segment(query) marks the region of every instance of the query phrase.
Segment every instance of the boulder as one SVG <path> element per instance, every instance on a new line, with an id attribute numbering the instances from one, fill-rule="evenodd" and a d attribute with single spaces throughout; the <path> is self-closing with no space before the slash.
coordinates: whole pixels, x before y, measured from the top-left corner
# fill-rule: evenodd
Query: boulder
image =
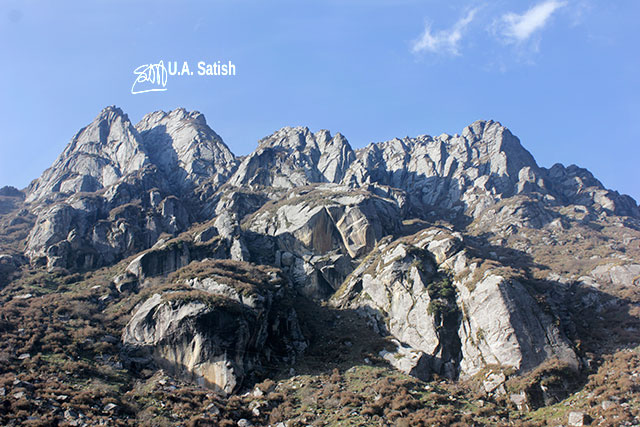
<path id="1" fill-rule="evenodd" d="M 123 357 L 129 366 L 139 368 L 152 362 L 169 373 L 226 394 L 235 391 L 264 364 L 291 363 L 307 346 L 299 327 L 295 310 L 281 303 L 289 291 L 287 282 L 278 270 L 240 262 L 211 260 L 195 263 L 176 272 L 169 279 L 176 287 L 153 295 L 136 308 L 122 335 Z"/>
<path id="2" fill-rule="evenodd" d="M 430 371 L 428 357 L 425 353 L 403 345 L 396 340 L 394 340 L 396 347 L 395 351 L 383 350 L 378 354 L 392 366 L 399 371 L 424 381 L 430 380 Z"/>
<path id="3" fill-rule="evenodd" d="M 573 411 L 569 413 L 567 421 L 567 425 L 571 427 L 580 427 L 590 424 L 590 417 L 583 412 L 577 411 Z"/>

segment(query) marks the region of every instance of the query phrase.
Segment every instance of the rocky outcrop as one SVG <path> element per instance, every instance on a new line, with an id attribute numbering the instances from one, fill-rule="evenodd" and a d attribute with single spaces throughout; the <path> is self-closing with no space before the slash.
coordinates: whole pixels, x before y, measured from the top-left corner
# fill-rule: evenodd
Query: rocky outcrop
<path id="1" fill-rule="evenodd" d="M 51 269 L 90 270 L 131 257 L 127 267 L 112 279 L 121 299 L 136 292 L 151 296 L 135 310 L 123 336 L 131 366 L 152 361 L 173 373 L 230 393 L 263 366 L 287 361 L 304 347 L 292 309 L 283 303 L 290 287 L 311 298 L 330 299 L 335 307 L 356 309 L 369 319 L 374 330 L 397 339 L 397 349 L 381 355 L 399 369 L 424 379 L 435 373 L 452 377 L 484 375 L 487 394 L 502 393 L 506 371 L 528 372 L 554 358 L 575 370 L 579 364 L 572 346 L 563 334 L 578 330 L 568 310 L 561 307 L 573 282 L 590 286 L 584 305 L 602 315 L 608 306 L 599 302 L 597 291 L 638 286 L 639 210 L 635 200 L 607 189 L 587 171 L 576 166 L 541 168 L 508 129 L 495 121 L 477 121 L 455 135 L 409 137 L 368 145 L 355 153 L 342 135 L 300 127 L 284 128 L 259 141 L 255 152 L 237 159 L 199 113 L 180 110 L 147 114 L 135 127 L 120 109 L 108 106 L 94 121 L 77 133 L 56 162 L 24 191 L 6 187 L 0 189 L 0 274 L 13 275 L 27 259 Z M 548 291 L 549 301 L 534 292 L 531 277 L 546 277 L 550 288 L 558 277 L 562 285 Z M 536 269 L 549 270 L 540 275 L 529 274 Z"/>
<path id="2" fill-rule="evenodd" d="M 79 192 L 94 192 L 114 185 L 129 177 L 129 183 L 141 180 L 138 174 L 159 174 L 160 188 L 172 192 L 183 190 L 209 179 L 219 183 L 225 181 L 237 164 L 235 158 L 219 136 L 207 126 L 204 116 L 198 112 L 189 112 L 179 109 L 167 113 L 160 111 L 146 115 L 135 127 L 121 109 L 112 106 L 104 109 L 89 125 L 78 132 L 51 167 L 27 188 L 27 202 L 47 200 L 57 200 Z"/>
<path id="3" fill-rule="evenodd" d="M 147 154 L 142 146 L 138 133 L 122 110 L 113 106 L 104 109 L 92 123 L 78 132 L 52 166 L 44 172 L 42 176 L 31 184 L 27 191 L 27 202 L 52 198 L 59 198 L 80 192 L 93 192 L 114 184 L 124 176 L 138 171 L 151 163 Z"/>
<path id="4" fill-rule="evenodd" d="M 464 286 L 459 286 L 460 302 L 466 313 L 459 331 L 464 356 L 460 363 L 461 371 L 469 376 L 490 365 L 516 368 L 520 373 L 529 371 L 552 358 L 556 358 L 577 370 L 579 366 L 579 361 L 571 345 L 554 323 L 554 318 L 543 310 L 530 295 L 525 286 L 516 279 L 489 273 L 469 290 L 470 278 Z"/>
<path id="5" fill-rule="evenodd" d="M 616 264 L 606 264 L 598 266 L 591 272 L 591 276 L 597 281 L 597 283 L 611 286 L 612 285 L 619 287 L 635 287 L 640 286 L 640 264 L 625 264 L 621 265 L 618 263 Z"/>
<path id="6" fill-rule="evenodd" d="M 144 198 L 111 209 L 107 201 L 99 195 L 73 195 L 64 202 L 59 202 L 41 210 L 36 222 L 27 239 L 26 254 L 33 262 L 46 264 L 49 268 L 58 267 L 74 269 L 88 269 L 110 264 L 146 249 L 153 245 L 162 233 L 174 235 L 185 230 L 191 222 L 191 218 L 181 202 L 174 196 L 162 198 L 158 190 L 152 190 L 145 194 L 141 194 Z"/>
<path id="7" fill-rule="evenodd" d="M 409 194 L 412 205 L 444 208 L 460 214 L 466 211 L 475 217 L 487 206 L 505 197 L 520 193 L 544 189 L 543 175 L 531 155 L 520 144 L 519 140 L 499 123 L 491 121 L 478 121 L 464 129 L 461 135 L 450 136 L 445 134 L 435 137 L 425 135 L 414 138 L 395 139 L 387 142 L 372 144 L 358 151 L 357 158 L 345 175 L 344 182 L 353 186 L 360 186 L 366 183 L 378 183 L 405 190 Z"/>
<path id="8" fill-rule="evenodd" d="M 119 108 L 107 107 L 86 127 L 79 132 L 52 166 L 27 188 L 27 200 L 38 218 L 28 238 L 26 253 L 33 262 L 46 264 L 51 268 L 58 267 L 88 269 L 110 264 L 152 246 L 163 233 L 174 235 L 186 230 L 192 222 L 201 218 L 198 202 L 193 192 L 198 185 L 207 185 L 209 189 L 219 187 L 237 167 L 235 158 L 218 135 L 208 127 L 201 113 L 178 109 L 168 113 L 160 111 L 148 115 L 134 128 L 126 115 Z"/>
<path id="9" fill-rule="evenodd" d="M 566 204 L 572 204 L 590 207 L 617 215 L 630 216 L 636 218 L 640 218 L 640 211 L 635 201 L 630 197 L 625 195 L 621 195 L 617 192 L 608 190 L 587 170 L 574 165 L 565 167 L 561 164 L 556 164 L 549 169 L 545 171 L 555 195 Z"/>
<path id="10" fill-rule="evenodd" d="M 129 263 L 124 272 L 116 276 L 113 281 L 119 291 L 131 289 L 137 289 L 144 286 L 147 279 L 170 274 L 194 261 L 212 258 L 217 259 L 230 259 L 230 248 L 228 242 L 211 235 L 209 239 L 203 240 L 203 235 L 210 231 L 209 227 L 200 232 L 196 232 L 196 238 L 192 240 L 187 236 L 156 244 L 153 248 L 143 252 Z"/>
<path id="11" fill-rule="evenodd" d="M 156 293 L 136 308 L 123 333 L 124 356 L 129 365 L 143 365 L 153 362 L 170 373 L 225 393 L 232 393 L 258 373 L 264 364 L 284 364 L 293 362 L 307 345 L 298 325 L 295 310 L 282 304 L 290 289 L 279 270 L 230 261 L 205 261 L 192 264 L 178 271 L 168 279 L 176 288 Z"/>
<path id="12" fill-rule="evenodd" d="M 0 188 L 0 196 L 9 197 L 25 198 L 24 197 L 24 193 L 12 186 L 4 186 Z"/>
<path id="13" fill-rule="evenodd" d="M 357 159 L 347 170 L 343 182 L 355 187 L 370 183 L 378 183 L 405 190 L 410 197 L 410 204 L 416 208 L 428 207 L 437 209 L 434 213 L 441 217 L 448 215 L 451 220 L 463 214 L 476 219 L 484 215 L 485 209 L 502 200 L 521 194 L 530 195 L 538 204 L 550 206 L 576 204 L 620 215 L 626 215 L 640 218 L 640 212 L 634 200 L 606 189 L 588 171 L 572 166 L 565 168 L 561 165 L 556 165 L 549 170 L 539 167 L 531 155 L 511 132 L 499 123 L 490 120 L 475 122 L 464 129 L 460 135 L 421 136 L 371 144 L 357 152 Z"/>
<path id="14" fill-rule="evenodd" d="M 257 150 L 239 163 L 221 139 L 207 124 L 202 114 L 181 109 L 148 114 L 134 127 L 124 113 L 116 107 L 107 107 L 86 127 L 79 132 L 52 166 L 26 190 L 28 208 L 39 217 L 29 236 L 25 252 L 33 262 L 46 263 L 49 267 L 90 268 L 106 265 L 150 247 L 163 232 L 173 235 L 186 230 L 194 221 L 206 221 L 218 216 L 219 233 L 229 240 L 235 259 L 249 259 L 248 245 L 240 230 L 239 223 L 269 200 L 281 200 L 287 190 L 319 183 L 342 183 L 355 193 L 362 190 L 383 199 L 390 199 L 399 209 L 400 219 L 406 216 L 431 220 L 476 218 L 476 229 L 525 227 L 539 228 L 560 218 L 554 209 L 562 205 L 583 206 L 590 211 L 639 217 L 638 208 L 632 199 L 607 190 L 587 171 L 573 166 L 567 168 L 557 165 L 548 170 L 538 166 L 516 137 L 498 122 L 478 121 L 464 129 L 461 135 L 422 136 L 369 145 L 355 153 L 341 134 L 333 136 L 327 131 L 311 132 L 306 128 L 284 128 L 259 142 Z M 360 220 L 359 210 L 349 209 L 339 229 L 342 239 L 346 232 L 353 241 L 343 240 L 342 246 L 314 238 L 314 245 L 322 243 L 340 249 L 342 254 L 352 260 L 371 249 L 370 227 L 358 227 L 350 232 L 343 229 Z M 310 268 L 308 260 L 296 264 L 297 277 L 314 275 L 318 268 Z M 330 224 L 323 212 L 312 212 L 311 223 Z M 327 262 L 346 265 L 345 258 L 333 256 Z M 333 289 L 343 275 L 330 273 Z M 277 248 L 270 254 L 275 260 L 276 250 L 301 255 L 295 250 Z M 318 187 L 314 190 L 318 196 L 332 190 Z M 251 232 L 273 236 L 273 232 L 252 229 Z M 314 247 L 311 256 L 328 252 Z"/>
<path id="15" fill-rule="evenodd" d="M 328 182 L 337 183 L 342 179 L 348 166 L 355 158 L 355 154 L 346 139 L 339 133 L 333 136 L 325 129 L 313 134 L 307 127 L 291 128 L 287 127 L 259 141 L 257 149 L 243 160 L 237 171 L 230 179 L 230 184 L 236 186 L 246 186 L 250 188 L 273 187 L 289 188 L 306 185 L 311 183 Z"/>
<path id="16" fill-rule="evenodd" d="M 185 189 L 194 184 L 200 184 L 207 179 L 218 185 L 224 183 L 234 170 L 237 164 L 235 157 L 220 137 L 207 124 L 203 115 L 197 111 L 187 112 L 183 107 L 170 112 L 158 111 L 146 115 L 135 127 L 139 133 L 145 149 L 149 154 L 150 160 L 162 170 L 171 182 Z"/>
<path id="17" fill-rule="evenodd" d="M 346 187 L 327 184 L 292 191 L 284 200 L 267 204 L 243 223 L 250 251 L 254 254 L 257 261 L 281 266 L 304 293 L 314 297 L 326 297 L 335 291 L 353 268 L 352 261 L 366 255 L 381 238 L 398 230 L 401 211 L 394 201 L 365 191 L 353 191 Z"/>
<path id="18" fill-rule="evenodd" d="M 484 266 L 481 259 L 472 258 L 463 247 L 461 236 L 443 229 L 428 229 L 414 235 L 394 241 L 387 239 L 380 243 L 372 255 L 356 269 L 332 299 L 334 305 L 345 308 L 355 308 L 371 318 L 373 327 L 382 333 L 389 333 L 401 342 L 430 356 L 430 370 L 453 377 L 474 375 L 487 366 L 499 366 L 527 372 L 550 358 L 556 358 L 578 369 L 578 360 L 570 344 L 555 325 L 552 316 L 544 312 L 530 295 L 525 286 L 499 265 Z"/>
<path id="19" fill-rule="evenodd" d="M 429 357 L 423 352 L 404 345 L 396 340 L 393 341 L 397 348 L 393 351 L 383 350 L 379 353 L 380 356 L 396 369 L 406 374 L 427 382 L 430 378 L 430 370 Z"/>

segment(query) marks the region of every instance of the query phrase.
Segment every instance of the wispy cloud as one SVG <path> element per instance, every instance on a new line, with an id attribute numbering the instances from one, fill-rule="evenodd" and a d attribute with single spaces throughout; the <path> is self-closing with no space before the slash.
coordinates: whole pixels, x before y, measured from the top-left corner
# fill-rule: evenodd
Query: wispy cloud
<path id="1" fill-rule="evenodd" d="M 463 17 L 456 22 L 450 29 L 433 32 L 429 23 L 425 23 L 425 29 L 422 35 L 412 43 L 411 49 L 413 53 L 429 52 L 438 53 L 446 53 L 454 55 L 459 55 L 459 44 L 466 28 L 473 20 L 476 13 L 477 9 L 472 9 Z"/>
<path id="2" fill-rule="evenodd" d="M 550 0 L 546 0 L 534 6 L 522 14 L 510 13 L 504 14 L 498 22 L 500 31 L 507 41 L 517 43 L 526 41 L 535 33 L 543 28 L 556 10 L 566 5 L 566 1 Z"/>

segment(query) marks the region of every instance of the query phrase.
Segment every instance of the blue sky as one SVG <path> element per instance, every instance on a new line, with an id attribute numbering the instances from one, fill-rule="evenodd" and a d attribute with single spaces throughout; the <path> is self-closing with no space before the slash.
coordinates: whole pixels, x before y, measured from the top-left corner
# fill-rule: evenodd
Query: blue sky
<path id="1" fill-rule="evenodd" d="M 221 135 L 235 154 L 246 154 L 255 148 L 257 140 L 286 125 L 301 125 L 343 133 L 355 148 L 377 141 L 422 134 L 458 133 L 476 119 L 496 119 L 511 129 L 542 166 L 574 163 L 590 169 L 606 186 L 640 199 L 640 186 L 636 167 L 640 152 L 640 74 L 639 35 L 640 2 L 635 0 L 445 1 L 378 0 L 290 1 L 105 1 L 51 2 L 4 0 L 0 3 L 0 130 L 0 185 L 23 187 L 49 166 L 76 132 L 91 121 L 104 106 L 116 104 L 136 123 L 147 112 L 183 107 L 203 112 L 212 128 Z M 188 61 L 194 72 L 196 62 L 233 61 L 237 74 L 231 77 L 169 76 L 166 91 L 131 95 L 134 68 L 159 61 Z"/>

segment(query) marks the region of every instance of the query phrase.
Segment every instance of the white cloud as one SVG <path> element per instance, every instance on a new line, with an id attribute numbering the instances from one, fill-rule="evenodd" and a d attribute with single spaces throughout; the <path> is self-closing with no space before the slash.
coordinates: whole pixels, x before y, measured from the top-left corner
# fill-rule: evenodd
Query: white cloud
<path id="1" fill-rule="evenodd" d="M 425 29 L 422 35 L 412 43 L 412 52 L 417 53 L 427 51 L 437 53 L 447 53 L 455 55 L 459 55 L 459 43 L 462 38 L 464 30 L 472 21 L 476 13 L 477 9 L 468 11 L 467 15 L 458 20 L 452 28 L 432 33 L 431 27 L 429 23 L 425 24 Z"/>
<path id="2" fill-rule="evenodd" d="M 561 7 L 566 5 L 566 1 L 548 0 L 534 6 L 521 15 L 513 13 L 508 13 L 503 15 L 499 23 L 502 28 L 502 34 L 506 37 L 508 41 L 515 42 L 523 42 L 527 40 L 537 31 L 543 28 L 553 13 Z"/>

